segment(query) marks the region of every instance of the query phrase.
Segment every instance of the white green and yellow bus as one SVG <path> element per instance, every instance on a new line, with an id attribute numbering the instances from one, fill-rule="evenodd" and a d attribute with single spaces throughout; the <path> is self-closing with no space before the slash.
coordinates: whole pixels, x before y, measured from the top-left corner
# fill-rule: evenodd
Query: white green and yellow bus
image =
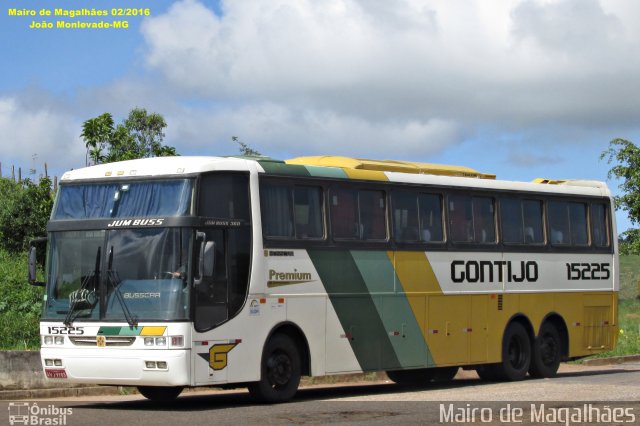
<path id="1" fill-rule="evenodd" d="M 377 161 L 328 156 L 277 161 L 265 158 L 182 157 L 142 159 L 94 166 L 64 173 L 47 230 L 45 282 L 35 281 L 35 265 L 45 257 L 36 255 L 36 241 L 30 253 L 30 281 L 46 287 L 41 325 L 43 370 L 49 379 L 72 383 L 135 386 L 150 399 L 173 399 L 187 386 L 246 386 L 260 401 L 279 402 L 293 398 L 301 377 L 384 370 L 397 383 L 425 383 L 452 379 L 459 368 L 475 369 L 483 380 L 509 380 L 555 376 L 560 362 L 613 349 L 617 334 L 618 258 L 611 195 L 604 183 L 583 180 L 515 182 L 461 167 L 394 161 Z"/>

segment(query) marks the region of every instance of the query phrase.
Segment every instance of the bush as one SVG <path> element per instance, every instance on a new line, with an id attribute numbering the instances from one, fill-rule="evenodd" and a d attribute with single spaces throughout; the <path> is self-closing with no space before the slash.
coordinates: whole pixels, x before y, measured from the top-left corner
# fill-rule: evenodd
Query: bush
<path id="1" fill-rule="evenodd" d="M 39 336 L 39 325 L 44 291 L 43 287 L 31 287 L 27 281 L 27 253 L 10 253 L 0 248 L 0 292 L 3 296 L 0 300 L 0 349 L 4 350 L 31 349 L 38 349 L 40 345 Z"/>
<path id="2" fill-rule="evenodd" d="M 51 213 L 53 205 L 53 195 L 51 189 L 51 181 L 47 178 L 42 179 L 36 184 L 27 179 L 19 183 L 14 182 L 10 179 L 0 178 L 0 225 L 0 244 L 3 249 L 13 253 L 17 253 L 26 250 L 30 238 L 46 236 L 46 225 Z"/>

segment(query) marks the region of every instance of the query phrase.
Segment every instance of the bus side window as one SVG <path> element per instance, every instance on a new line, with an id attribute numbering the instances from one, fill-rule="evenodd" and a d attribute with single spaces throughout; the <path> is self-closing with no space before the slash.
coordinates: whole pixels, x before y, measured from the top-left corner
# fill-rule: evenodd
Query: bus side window
<path id="1" fill-rule="evenodd" d="M 522 204 L 523 212 L 523 219 L 525 244 L 544 244 L 544 239 L 543 212 L 542 202 L 538 200 L 523 200 Z"/>
<path id="2" fill-rule="evenodd" d="M 544 237 L 542 217 L 542 203 L 538 200 L 523 200 L 516 198 L 504 198 L 500 200 L 500 218 L 502 234 L 502 241 L 506 244 L 544 244 Z"/>
<path id="3" fill-rule="evenodd" d="M 442 213 L 442 197 L 438 194 L 419 194 L 419 206 L 420 228 L 421 241 L 428 242 L 441 242 L 444 240 L 443 236 Z"/>
<path id="4" fill-rule="evenodd" d="M 587 218 L 587 206 L 585 203 L 571 202 L 569 205 L 569 221 L 571 233 L 571 243 L 574 245 L 588 245 Z"/>
<path id="5" fill-rule="evenodd" d="M 451 239 L 455 242 L 472 242 L 474 236 L 472 218 L 472 210 L 471 197 L 462 195 L 451 195 L 449 198 L 449 219 Z"/>
<path id="6" fill-rule="evenodd" d="M 551 243 L 555 245 L 565 245 L 570 244 L 569 219 L 568 212 L 568 203 L 555 201 L 550 201 L 548 204 L 548 217 Z"/>
<path id="7" fill-rule="evenodd" d="M 418 207 L 416 194 L 409 192 L 397 191 L 392 193 L 393 215 L 392 215 L 394 235 L 395 240 L 399 242 L 415 242 L 419 240 L 418 221 Z"/>
<path id="8" fill-rule="evenodd" d="M 496 242 L 494 206 L 494 202 L 493 198 L 487 197 L 472 197 L 473 204 L 474 236 L 474 242 L 479 243 L 494 243 Z"/>
<path id="9" fill-rule="evenodd" d="M 320 239 L 324 237 L 322 217 L 322 188 L 318 187 L 296 186 L 294 189 L 294 205 L 295 233 L 297 239 Z"/>
<path id="10" fill-rule="evenodd" d="M 359 201 L 359 214 L 361 229 L 360 239 L 364 240 L 386 240 L 386 218 L 385 195 L 384 191 L 372 190 L 360 190 L 358 195 Z"/>
<path id="11" fill-rule="evenodd" d="M 606 205 L 601 203 L 593 203 L 591 207 L 592 241 L 593 245 L 597 247 L 609 247 L 609 237 Z"/>
<path id="12" fill-rule="evenodd" d="M 520 199 L 514 198 L 505 198 L 500 200 L 500 212 L 502 235 L 502 241 L 507 244 L 523 244 L 523 231 L 522 208 L 522 203 Z"/>
<path id="13" fill-rule="evenodd" d="M 243 174 L 234 174 L 212 173 L 201 177 L 198 216 L 241 220 L 250 221 L 250 215 L 248 189 L 248 176 Z"/>
<path id="14" fill-rule="evenodd" d="M 331 203 L 330 207 L 331 215 L 331 225 L 333 237 L 337 239 L 358 239 L 360 235 L 360 228 L 357 213 L 357 194 L 355 190 L 344 188 L 336 188 L 331 191 Z"/>
<path id="15" fill-rule="evenodd" d="M 261 205 L 263 225 L 263 232 L 266 237 L 272 237 L 289 238 L 293 237 L 294 228 L 292 221 L 292 208 L 290 187 L 273 184 L 264 184 L 261 188 Z"/>

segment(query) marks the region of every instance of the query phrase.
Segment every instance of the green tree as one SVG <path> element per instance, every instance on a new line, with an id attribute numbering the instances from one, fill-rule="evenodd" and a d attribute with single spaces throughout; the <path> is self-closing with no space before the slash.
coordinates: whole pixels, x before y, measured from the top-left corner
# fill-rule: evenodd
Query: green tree
<path id="1" fill-rule="evenodd" d="M 614 196 L 616 208 L 627 212 L 629 218 L 634 225 L 640 224 L 640 148 L 630 141 L 625 139 L 617 138 L 611 141 L 608 148 L 600 156 L 601 159 L 606 159 L 609 164 L 614 164 L 608 173 L 608 177 L 620 180 L 619 188 L 623 194 Z M 640 229 L 629 229 L 622 233 L 620 240 L 620 250 L 626 254 L 640 254 Z"/>
<path id="2" fill-rule="evenodd" d="M 2 247 L 8 251 L 15 253 L 27 249 L 29 239 L 46 235 L 46 227 L 53 205 L 53 196 L 51 186 L 51 180 L 43 177 L 37 184 L 27 179 L 19 183 L 3 178 L 0 181 L 0 193 L 4 201 L 0 210 L 0 239 Z"/>
<path id="3" fill-rule="evenodd" d="M 94 164 L 101 164 L 104 160 L 103 150 L 112 142 L 114 130 L 114 120 L 110 113 L 105 113 L 97 117 L 88 120 L 83 123 L 83 129 L 81 135 L 85 142 L 89 157 L 91 158 Z"/>
<path id="4" fill-rule="evenodd" d="M 175 148 L 161 144 L 165 136 L 164 129 L 168 126 L 162 115 L 155 113 L 149 113 L 143 108 L 134 108 L 129 113 L 128 117 L 121 123 L 114 127 L 113 117 L 108 112 L 84 122 L 81 136 L 84 140 L 88 151 L 88 155 L 95 164 L 150 157 L 178 155 Z"/>
<path id="5" fill-rule="evenodd" d="M 241 156 L 254 157 L 262 157 L 263 155 L 258 151 L 250 147 L 246 144 L 238 139 L 240 138 L 236 136 L 232 136 L 232 141 L 237 143 L 239 146 L 239 148 Z"/>

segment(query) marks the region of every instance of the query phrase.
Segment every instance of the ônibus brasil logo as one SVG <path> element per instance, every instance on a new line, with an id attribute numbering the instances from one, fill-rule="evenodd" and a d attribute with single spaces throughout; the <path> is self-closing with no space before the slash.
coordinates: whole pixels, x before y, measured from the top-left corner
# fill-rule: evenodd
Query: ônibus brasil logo
<path id="1" fill-rule="evenodd" d="M 57 407 L 53 404 L 49 404 L 45 406 L 39 406 L 38 403 L 20 402 L 11 402 L 8 407 L 9 415 L 9 425 L 41 425 L 62 426 L 67 424 L 68 416 L 73 415 L 73 409 L 65 407 Z"/>

